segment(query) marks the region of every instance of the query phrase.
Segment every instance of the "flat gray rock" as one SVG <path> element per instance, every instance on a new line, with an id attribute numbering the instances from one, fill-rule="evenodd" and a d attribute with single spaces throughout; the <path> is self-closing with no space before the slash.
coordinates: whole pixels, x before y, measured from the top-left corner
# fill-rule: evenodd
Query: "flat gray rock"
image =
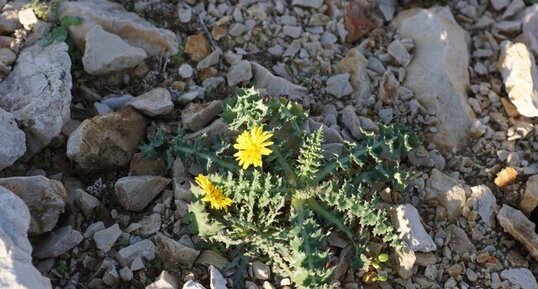
<path id="1" fill-rule="evenodd" d="M 173 109 L 174 105 L 171 99 L 171 96 L 167 89 L 163 88 L 155 88 L 135 98 L 130 104 L 134 108 L 151 117 L 170 113 Z"/>
<path id="2" fill-rule="evenodd" d="M 66 226 L 57 229 L 52 232 L 48 233 L 37 245 L 33 255 L 38 258 L 44 258 L 57 257 L 78 245 L 83 239 L 83 237 L 81 233 L 75 230 L 70 226 Z"/>
<path id="3" fill-rule="evenodd" d="M 119 204 L 125 209 L 131 211 L 142 211 L 172 180 L 163 177 L 155 176 L 128 176 L 120 179 L 116 182 L 114 188 L 115 196 Z"/>
<path id="4" fill-rule="evenodd" d="M 86 43 L 82 62 L 84 66 L 84 70 L 90 74 L 95 75 L 101 75 L 113 72 L 120 71 L 134 67 L 141 63 L 147 56 L 146 52 L 142 48 L 134 47 L 124 41 L 117 35 L 104 31 L 100 25 L 95 25 L 86 35 Z"/>

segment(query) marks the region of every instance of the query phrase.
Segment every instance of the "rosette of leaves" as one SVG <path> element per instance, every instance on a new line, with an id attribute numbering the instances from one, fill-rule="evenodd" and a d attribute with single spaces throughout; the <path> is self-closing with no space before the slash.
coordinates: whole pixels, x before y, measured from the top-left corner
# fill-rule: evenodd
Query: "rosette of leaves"
<path id="1" fill-rule="evenodd" d="M 339 231 L 348 238 L 354 249 L 353 265 L 369 267 L 368 249 L 369 239 L 375 238 L 398 250 L 401 246 L 400 241 L 376 192 L 388 187 L 401 192 L 411 174 L 400 167 L 400 163 L 410 150 L 418 146 L 421 140 L 411 131 L 400 125 L 388 126 L 380 125 L 377 134 L 363 132 L 363 140 L 359 143 L 346 143 L 342 155 L 326 156 L 322 148 L 323 128 L 308 135 L 304 129 L 307 115 L 299 105 L 280 98 L 262 98 L 255 89 L 241 90 L 234 98 L 226 101 L 222 116 L 231 129 L 239 132 L 262 126 L 273 134 L 270 155 L 263 158 L 263 166 L 241 170 L 233 158 L 234 149 L 227 145 L 217 146 L 215 150 L 187 143 L 183 137 L 177 137 L 169 141 L 158 134 L 157 146 L 167 158 L 181 157 L 184 162 L 198 161 L 207 165 L 207 178 L 234 203 L 225 210 L 214 210 L 203 200 L 205 192 L 195 184 L 190 187 L 195 198 L 189 207 L 193 231 L 210 242 L 218 242 L 230 247 L 245 246 L 252 255 L 261 254 L 269 259 L 275 271 L 290 278 L 298 288 L 328 288 L 333 271 L 329 261 L 330 251 L 324 245 L 324 239 L 333 231 Z M 153 153 L 151 141 L 142 147 L 149 157 Z"/>

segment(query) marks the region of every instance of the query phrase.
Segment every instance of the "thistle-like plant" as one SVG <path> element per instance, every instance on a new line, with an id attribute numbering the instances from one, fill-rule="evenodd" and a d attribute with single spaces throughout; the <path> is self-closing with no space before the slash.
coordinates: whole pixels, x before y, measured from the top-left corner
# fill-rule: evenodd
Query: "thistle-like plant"
<path id="1" fill-rule="evenodd" d="M 377 192 L 388 187 L 401 192 L 410 174 L 400 167 L 401 158 L 405 157 L 408 151 L 419 144 L 419 138 L 408 129 L 400 125 L 388 126 L 380 125 L 378 134 L 363 132 L 363 140 L 359 143 L 346 143 L 344 152 L 331 158 L 324 156 L 322 128 L 308 135 L 304 129 L 307 115 L 300 106 L 284 99 L 262 98 L 254 88 L 239 91 L 237 97 L 225 101 L 225 110 L 222 116 L 231 129 L 240 133 L 234 146 L 225 145 L 214 151 L 199 145 L 189 145 L 183 136 L 177 137 L 167 143 L 160 134 L 153 142 L 142 147 L 148 156 L 155 156 L 151 147 L 167 149 L 163 154 L 169 159 L 180 156 L 185 162 L 196 160 L 206 164 L 207 173 L 199 175 L 191 186 L 194 199 L 190 206 L 190 221 L 195 232 L 208 241 L 220 242 L 228 246 L 246 246 L 251 254 L 259 253 L 269 258 L 276 272 L 291 278 L 298 288 L 327 288 L 333 271 L 329 260 L 330 251 L 323 245 L 326 236 L 333 231 L 339 231 L 348 238 L 354 249 L 354 265 L 370 266 L 372 256 L 368 256 L 368 245 L 371 238 L 382 241 L 397 250 L 401 247 L 400 241 L 381 204 Z"/>

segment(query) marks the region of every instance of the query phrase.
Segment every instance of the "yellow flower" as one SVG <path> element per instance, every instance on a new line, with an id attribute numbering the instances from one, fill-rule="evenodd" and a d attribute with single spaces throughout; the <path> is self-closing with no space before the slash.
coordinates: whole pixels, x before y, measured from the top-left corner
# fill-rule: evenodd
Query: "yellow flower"
<path id="1" fill-rule="evenodd" d="M 254 127 L 250 132 L 246 131 L 239 135 L 233 147 L 239 151 L 233 155 L 238 161 L 240 166 L 245 170 L 251 165 L 255 167 L 260 167 L 262 164 L 262 155 L 267 155 L 271 154 L 272 150 L 267 147 L 273 144 L 273 142 L 268 140 L 274 135 L 269 132 L 264 132 L 261 127 Z"/>
<path id="2" fill-rule="evenodd" d="M 232 204 L 232 200 L 225 195 L 222 190 L 213 185 L 209 179 L 205 175 L 199 174 L 195 179 L 196 183 L 202 190 L 206 194 L 202 201 L 209 202 L 211 207 L 218 210 L 223 209 L 227 211 L 228 207 Z"/>

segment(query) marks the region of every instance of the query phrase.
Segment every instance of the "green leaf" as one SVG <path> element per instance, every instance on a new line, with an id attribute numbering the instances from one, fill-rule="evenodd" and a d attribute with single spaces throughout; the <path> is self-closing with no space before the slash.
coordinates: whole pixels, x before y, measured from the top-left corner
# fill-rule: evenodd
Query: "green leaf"
<path id="1" fill-rule="evenodd" d="M 82 24 L 82 18 L 77 16 L 64 16 L 60 18 L 60 25 L 66 27 L 73 26 L 77 26 L 81 24 Z"/>
<path id="2" fill-rule="evenodd" d="M 205 206 L 201 201 L 197 201 L 189 204 L 189 209 L 190 215 L 188 221 L 192 227 L 193 233 L 196 233 L 205 238 L 211 237 L 215 235 L 223 228 L 221 224 L 212 220 L 208 212 L 206 211 Z M 195 190 L 196 186 L 191 189 Z"/>

